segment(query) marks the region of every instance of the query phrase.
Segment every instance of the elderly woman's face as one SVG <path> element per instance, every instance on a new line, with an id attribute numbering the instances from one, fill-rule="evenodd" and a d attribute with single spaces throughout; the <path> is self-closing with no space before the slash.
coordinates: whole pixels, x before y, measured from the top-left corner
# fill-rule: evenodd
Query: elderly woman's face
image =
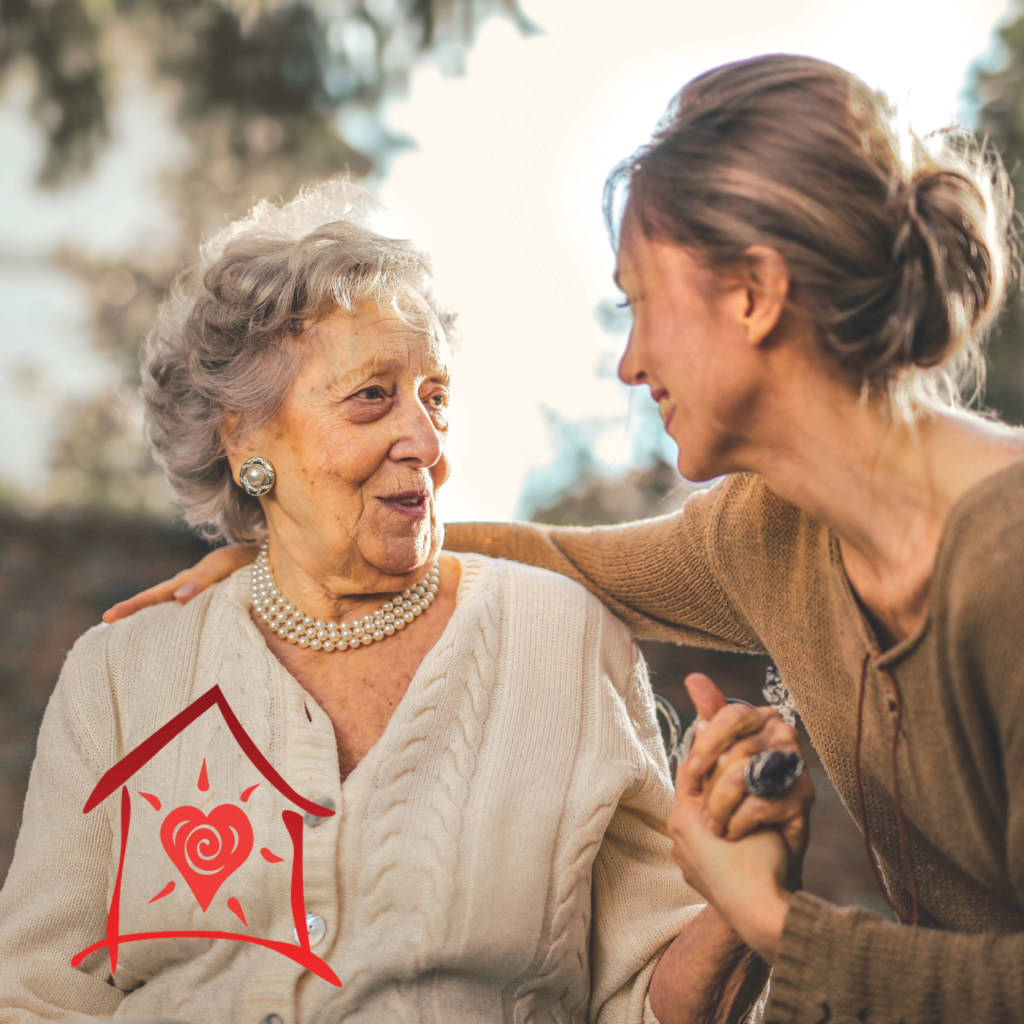
<path id="1" fill-rule="evenodd" d="M 448 348 L 440 332 L 428 336 L 405 325 L 394 311 L 368 302 L 357 307 L 355 315 L 339 310 L 310 330 L 302 340 L 303 362 L 280 410 L 245 447 L 269 459 L 277 470 L 275 487 L 263 500 L 272 542 L 284 545 L 291 556 L 307 563 L 310 569 L 360 580 L 370 589 L 387 587 L 387 577 L 414 573 L 437 556 L 444 536 L 436 512 L 436 494 L 450 473 L 445 453 L 449 389 Z"/>

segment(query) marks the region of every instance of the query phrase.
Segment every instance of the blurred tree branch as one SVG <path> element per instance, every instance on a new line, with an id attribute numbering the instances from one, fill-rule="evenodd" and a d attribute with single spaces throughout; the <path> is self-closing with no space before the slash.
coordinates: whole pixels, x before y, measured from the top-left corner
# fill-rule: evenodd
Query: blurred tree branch
<path id="1" fill-rule="evenodd" d="M 48 146 L 47 155 L 40 172 L 40 181 L 45 184 L 55 184 L 71 173 L 90 166 L 99 148 L 108 138 L 106 86 L 99 56 L 100 24 L 79 0 L 3 0 L 0 6 L 0 73 L 4 72 L 19 58 L 27 59 L 36 74 L 36 95 L 32 113 L 46 134 Z"/>
<path id="2" fill-rule="evenodd" d="M 303 183 L 347 171 L 358 176 L 384 172 L 391 157 L 410 142 L 388 130 L 383 114 L 388 100 L 405 94 L 417 63 L 432 58 L 448 73 L 460 73 L 480 25 L 495 14 L 511 18 L 524 34 L 535 30 L 515 0 L 0 0 L 0 81 L 16 68 L 32 70 L 35 94 L 31 112 L 48 142 L 38 182 L 51 190 L 88 173 L 111 136 L 110 109 L 125 86 L 127 66 L 142 64 L 154 90 L 172 91 L 177 125 L 189 146 L 189 158 L 165 175 L 165 192 L 178 221 L 178 235 L 161 241 L 157 254 L 129 254 L 120 261 L 102 262 L 71 250 L 57 254 L 56 262 L 85 283 L 92 300 L 92 330 L 98 348 L 118 365 L 121 380 L 110 392 L 64 406 L 52 456 L 50 502 L 155 513 L 169 512 L 168 495 L 142 441 L 137 399 L 139 347 L 177 269 L 194 258 L 197 242 L 246 209 L 254 197 L 293 195 Z"/>
<path id="3" fill-rule="evenodd" d="M 433 55 L 448 72 L 461 72 L 464 55 L 484 19 L 500 13 L 512 18 L 524 33 L 535 30 L 515 0 L 290 0 L 1 0 L 0 11 L 0 75 L 20 59 L 29 63 L 36 75 L 34 115 L 47 136 L 48 152 L 39 176 L 42 183 L 53 185 L 88 170 L 108 135 L 107 115 L 113 70 L 103 58 L 103 39 L 119 23 L 127 22 L 152 53 L 153 68 L 184 89 L 178 115 L 187 131 L 207 119 L 228 120 L 231 147 L 241 159 L 248 151 L 294 147 L 303 130 L 319 124 L 330 130 L 332 116 L 346 105 L 359 104 L 379 119 L 381 102 L 407 91 L 410 74 L 420 58 Z M 363 169 L 382 156 L 381 151 L 361 153 Z"/>

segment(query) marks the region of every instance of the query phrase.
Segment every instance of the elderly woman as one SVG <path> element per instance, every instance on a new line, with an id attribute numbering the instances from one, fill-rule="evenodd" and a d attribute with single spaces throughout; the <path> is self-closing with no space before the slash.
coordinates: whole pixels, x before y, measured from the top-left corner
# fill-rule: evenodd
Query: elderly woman
<path id="1" fill-rule="evenodd" d="M 337 1022 L 654 1021 L 650 1001 L 667 1006 L 661 1023 L 698 1019 L 711 1004 L 735 1020 L 763 983 L 763 968 L 710 909 L 703 914 L 670 858 L 665 826 L 673 794 L 643 663 L 624 626 L 575 583 L 552 573 L 475 555 L 443 555 L 436 496 L 450 473 L 445 453 L 449 391 L 447 318 L 431 301 L 423 257 L 408 245 L 371 232 L 361 211 L 367 197 L 354 185 L 339 182 L 309 192 L 280 210 L 265 203 L 206 248 L 200 270 L 177 287 L 150 339 L 143 379 L 149 436 L 191 523 L 209 536 L 263 544 L 260 558 L 185 607 L 166 605 L 86 634 L 71 652 L 45 716 L 13 866 L 0 898 L 0 1022 L 96 1015 L 167 1016 L 194 1022 Z M 293 943 L 290 799 L 256 771 L 221 714 L 202 714 L 130 777 L 131 829 L 116 798 L 83 816 L 83 806 L 105 772 L 215 685 L 273 770 L 324 813 L 307 812 L 300 832 L 309 947 L 342 982 L 341 988 L 276 951 L 232 936 Z M 72 967 L 72 957 L 107 936 L 110 906 L 120 907 L 115 934 L 216 931 L 222 938 L 177 936 L 120 942 L 113 976 L 105 947 Z M 234 834 L 210 828 L 217 814 L 234 822 Z M 193 826 L 207 828 L 206 845 L 191 843 Z"/>

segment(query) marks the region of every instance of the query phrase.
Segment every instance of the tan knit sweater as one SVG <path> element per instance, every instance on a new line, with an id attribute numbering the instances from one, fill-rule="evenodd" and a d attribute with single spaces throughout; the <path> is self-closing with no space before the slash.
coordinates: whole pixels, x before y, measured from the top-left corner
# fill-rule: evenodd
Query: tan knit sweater
<path id="1" fill-rule="evenodd" d="M 835 536 L 824 526 L 779 498 L 757 476 L 736 476 L 690 498 L 680 513 L 645 522 L 593 529 L 461 524 L 449 528 L 448 547 L 491 553 L 554 569 L 584 583 L 640 636 L 743 651 L 766 651 L 778 665 L 829 774 L 854 817 L 861 820 L 854 766 L 858 689 L 866 659 L 861 778 L 871 836 L 896 907 L 909 916 L 913 881 L 919 889 L 922 928 L 909 928 L 798 893 L 787 919 L 765 1019 L 773 1024 L 975 1022 L 1024 1021 L 1024 463 L 1017 463 L 973 489 L 952 509 L 938 553 L 927 618 L 921 630 L 882 654 L 847 580 Z M 895 766 L 908 836 L 901 844 L 892 767 L 894 725 L 901 713 Z"/>
<path id="2" fill-rule="evenodd" d="M 668 840 L 657 830 L 671 807 L 672 789 L 644 665 L 626 629 L 576 583 L 526 566 L 464 555 L 456 609 L 440 640 L 423 662 L 379 741 L 341 786 L 335 737 L 328 717 L 270 653 L 249 617 L 250 569 L 241 571 L 184 608 L 168 604 L 85 634 L 69 656 L 45 715 L 13 865 L 0 898 L 0 1023 L 118 1014 L 135 1018 L 165 1016 L 201 1024 L 254 1024 L 277 1015 L 284 1024 L 571 1022 L 651 1024 L 646 991 L 661 952 L 700 908 L 668 856 Z M 341 813 L 302 825 L 306 912 L 320 917 L 327 931 L 313 948 L 344 982 L 340 990 L 268 948 L 221 939 L 169 938 L 121 945 L 113 981 L 105 949 L 72 968 L 71 956 L 103 937 L 119 853 L 119 793 L 85 816 L 82 807 L 102 772 L 216 683 L 259 749 L 299 793 L 318 802 L 333 799 Z M 127 783 L 133 805 L 121 902 L 121 934 L 166 930 L 220 930 L 292 943 L 291 846 L 281 815 L 291 804 L 256 773 L 216 711 L 211 709 Z M 205 813 L 224 803 L 246 810 L 255 838 L 252 853 L 224 883 L 205 914 L 161 843 L 159 829 L 172 810 L 190 804 Z M 246 917 L 244 925 L 227 904 L 233 896 Z M 196 788 L 205 759 L 209 790 Z M 153 901 L 171 880 L 175 891 Z"/>

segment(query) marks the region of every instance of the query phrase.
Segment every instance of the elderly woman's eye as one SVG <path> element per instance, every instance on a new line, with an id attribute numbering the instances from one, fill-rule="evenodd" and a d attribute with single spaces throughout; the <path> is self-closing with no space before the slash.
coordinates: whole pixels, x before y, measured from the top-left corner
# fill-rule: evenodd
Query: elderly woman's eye
<path id="1" fill-rule="evenodd" d="M 378 400 L 386 397 L 383 388 L 376 386 L 363 389 L 356 394 L 356 397 L 364 397 L 370 400 Z"/>

